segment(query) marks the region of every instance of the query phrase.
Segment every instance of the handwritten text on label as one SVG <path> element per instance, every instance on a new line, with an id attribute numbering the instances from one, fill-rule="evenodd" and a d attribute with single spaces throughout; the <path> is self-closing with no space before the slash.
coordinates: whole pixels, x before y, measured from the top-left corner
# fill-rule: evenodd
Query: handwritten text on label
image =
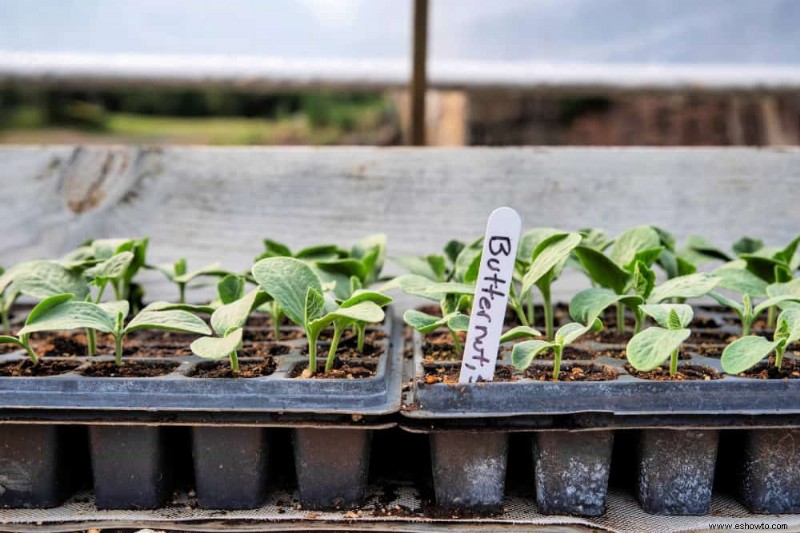
<path id="1" fill-rule="evenodd" d="M 493 379 L 502 331 L 514 269 L 517 247 L 521 229 L 521 219 L 516 211 L 508 207 L 501 207 L 492 212 L 488 220 L 483 246 L 483 251 L 478 274 L 459 380 L 460 383 L 471 383 L 479 381 L 489 381 Z"/>

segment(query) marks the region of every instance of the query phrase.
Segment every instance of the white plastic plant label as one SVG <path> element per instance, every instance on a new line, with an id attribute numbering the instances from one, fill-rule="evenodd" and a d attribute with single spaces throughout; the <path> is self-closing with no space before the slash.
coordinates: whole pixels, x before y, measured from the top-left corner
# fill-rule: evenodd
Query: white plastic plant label
<path id="1" fill-rule="evenodd" d="M 474 296 L 466 342 L 464 348 L 459 383 L 468 383 L 493 380 L 499 347 L 513 276 L 517 247 L 521 231 L 521 218 L 515 210 L 509 207 L 501 207 L 491 213 L 488 220 Z"/>

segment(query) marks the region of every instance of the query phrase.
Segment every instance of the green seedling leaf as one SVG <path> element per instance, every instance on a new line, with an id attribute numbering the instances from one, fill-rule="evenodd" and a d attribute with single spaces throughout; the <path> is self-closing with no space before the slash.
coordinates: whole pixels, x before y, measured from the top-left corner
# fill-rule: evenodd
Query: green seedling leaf
<path id="1" fill-rule="evenodd" d="M 595 319 L 592 323 L 586 325 L 575 323 L 569 323 L 559 328 L 555 335 L 555 342 L 563 347 L 570 345 L 576 340 L 588 332 L 592 331 L 597 332 L 603 330 L 603 324 L 599 319 Z"/>
<path id="2" fill-rule="evenodd" d="M 479 268 L 480 260 L 482 254 L 483 236 L 463 248 L 457 258 L 455 263 L 453 280 L 457 282 L 461 282 L 469 284 L 476 280 Z"/>
<path id="3" fill-rule="evenodd" d="M 73 294 L 80 299 L 85 298 L 89 291 L 88 286 L 80 274 L 76 272 L 68 270 L 56 262 L 44 261 L 37 261 L 23 269 L 16 271 L 13 277 L 13 287 L 22 294 L 38 299 L 42 299 L 61 294 Z"/>
<path id="4" fill-rule="evenodd" d="M 205 322 L 195 315 L 187 311 L 177 310 L 170 310 L 160 311 L 144 309 L 133 318 L 125 329 L 125 333 L 143 329 L 155 329 L 187 333 L 193 333 L 203 335 L 211 335 L 211 330 Z"/>
<path id="5" fill-rule="evenodd" d="M 403 316 L 405 323 L 423 334 L 429 333 L 441 327 L 446 325 L 448 321 L 452 316 L 439 317 L 415 310 L 407 310 Z"/>
<path id="6" fill-rule="evenodd" d="M 193 353 L 202 358 L 216 360 L 225 358 L 238 349 L 242 342 L 243 332 L 243 328 L 235 328 L 223 337 L 202 337 L 192 342 L 190 346 Z"/>
<path id="7" fill-rule="evenodd" d="M 582 238 L 579 233 L 560 233 L 549 237 L 540 242 L 534 250 L 530 267 L 523 277 L 521 293 L 525 294 L 536 284 L 546 276 L 553 273 L 557 276 L 572 251 L 580 242 Z"/>
<path id="8" fill-rule="evenodd" d="M 228 330 L 244 327 L 250 314 L 261 305 L 267 301 L 267 295 L 259 289 L 255 289 L 240 299 L 228 304 L 225 304 L 216 309 L 211 316 L 211 325 L 214 332 L 218 335 L 223 336 Z"/>
<path id="9" fill-rule="evenodd" d="M 517 253 L 517 259 L 527 265 L 531 263 L 533 258 L 533 253 L 541 242 L 550 237 L 559 234 L 564 234 L 564 231 L 554 228 L 543 227 L 539 228 L 534 228 L 523 233 L 520 238 Z"/>
<path id="10" fill-rule="evenodd" d="M 648 303 L 658 303 L 675 298 L 684 298 L 682 299 L 696 298 L 705 295 L 718 285 L 720 279 L 708 273 L 697 273 L 689 275 L 675 278 L 666 281 L 652 290 Z"/>
<path id="11" fill-rule="evenodd" d="M 388 296 L 376 291 L 360 289 L 353 292 L 352 296 L 341 303 L 341 307 L 349 307 L 363 302 L 370 301 L 382 307 L 386 306 L 392 302 L 392 298 Z"/>
<path id="12" fill-rule="evenodd" d="M 746 268 L 746 262 L 742 260 L 737 260 L 725 264 L 714 270 L 711 274 L 720 279 L 719 287 L 749 295 L 753 298 L 760 298 L 767 295 L 767 282 L 757 276 Z"/>
<path id="13" fill-rule="evenodd" d="M 647 266 L 646 263 L 636 260 L 633 270 L 633 290 L 643 301 L 650 297 L 655 287 L 656 276 L 654 271 Z"/>
<path id="14" fill-rule="evenodd" d="M 325 244 L 321 245 L 315 245 L 304 248 L 299 251 L 293 256 L 307 262 L 316 261 L 325 261 L 334 259 L 343 255 L 344 253 L 337 245 L 331 244 Z M 290 253 L 280 255 L 291 255 Z"/>
<path id="15" fill-rule="evenodd" d="M 665 362 L 682 344 L 691 334 L 690 329 L 665 329 L 658 327 L 651 327 L 635 335 L 628 343 L 626 349 L 627 357 L 630 363 L 636 370 L 644 372 L 655 369 Z"/>
<path id="16" fill-rule="evenodd" d="M 322 294 L 322 287 L 320 281 L 309 266 L 297 259 L 285 257 L 275 257 L 261 260 L 253 266 L 252 272 L 256 281 L 278 304 L 289 319 L 297 325 L 304 326 L 306 297 L 309 287 Z"/>
<path id="17" fill-rule="evenodd" d="M 652 318 L 662 327 L 668 329 L 678 329 L 687 328 L 693 318 L 693 311 L 690 305 L 682 304 L 647 304 L 639 306 L 639 309 Z M 670 319 L 674 316 L 676 318 Z"/>
<path id="18" fill-rule="evenodd" d="M 648 257 L 655 254 L 651 262 L 655 260 L 661 252 L 661 240 L 657 231 L 652 226 L 640 226 L 628 230 L 618 237 L 609 251 L 609 258 L 617 265 L 624 268 L 633 263 L 639 253 L 646 252 Z M 659 253 L 654 253 L 657 248 Z"/>
<path id="19" fill-rule="evenodd" d="M 741 373 L 755 365 L 766 357 L 784 341 L 770 341 L 762 337 L 754 336 L 746 336 L 734 341 L 725 348 L 721 357 L 721 364 L 722 368 L 726 373 L 734 375 Z"/>
<path id="20" fill-rule="evenodd" d="M 786 295 L 773 296 L 761 302 L 753 308 L 753 316 L 757 317 L 763 312 L 771 307 L 778 306 L 792 302 L 791 303 L 793 307 L 797 306 L 800 299 L 800 295 Z"/>
<path id="21" fill-rule="evenodd" d="M 583 239 L 581 243 L 582 246 L 591 248 L 600 251 L 604 250 L 614 242 L 610 238 L 609 240 L 607 233 L 601 229 L 593 228 L 586 228 L 579 231 L 583 236 Z"/>
<path id="22" fill-rule="evenodd" d="M 20 330 L 19 335 L 26 335 L 41 331 L 55 331 L 79 329 L 91 329 L 102 332 L 110 333 L 115 331 L 116 320 L 101 307 L 93 303 L 76 300 L 72 295 L 56 295 L 41 302 L 32 310 L 27 319 L 24 327 Z"/>
<path id="23" fill-rule="evenodd" d="M 222 304 L 230 304 L 243 297 L 246 284 L 244 277 L 236 274 L 228 274 L 220 279 L 217 285 L 217 289 L 220 300 Z"/>
<path id="24" fill-rule="evenodd" d="M 703 237 L 695 235 L 692 235 L 687 238 L 686 247 L 693 252 L 706 260 L 716 260 L 728 262 L 734 259 L 728 254 L 712 244 Z"/>
<path id="25" fill-rule="evenodd" d="M 164 301 L 156 301 L 147 305 L 144 309 L 159 311 L 162 310 L 182 310 L 194 313 L 200 313 L 211 314 L 217 309 L 213 306 L 209 305 L 187 304 L 175 303 Z"/>
<path id="26" fill-rule="evenodd" d="M 417 296 L 434 301 L 440 301 L 448 295 L 466 295 L 471 296 L 474 292 L 474 286 L 457 282 L 434 282 L 423 277 L 414 275 L 405 275 L 399 277 L 380 288 L 381 292 L 391 289 L 393 285 L 398 287 L 405 293 Z"/>
<path id="27" fill-rule="evenodd" d="M 537 330 L 528 326 L 517 326 L 507 331 L 501 335 L 500 340 L 501 343 L 528 337 L 539 337 L 543 335 Z"/>
<path id="28" fill-rule="evenodd" d="M 411 274 L 421 276 L 436 282 L 442 282 L 446 281 L 446 267 L 444 257 L 436 255 L 430 255 L 423 257 L 394 257 L 390 258 L 391 261 L 407 270 Z"/>
<path id="29" fill-rule="evenodd" d="M 108 259 L 99 263 L 91 268 L 87 269 L 84 274 L 86 278 L 101 280 L 101 284 L 109 280 L 121 279 L 134 260 L 134 253 L 127 251 L 112 256 Z"/>
<path id="30" fill-rule="evenodd" d="M 574 249 L 574 254 L 576 255 L 591 279 L 600 286 L 613 290 L 616 294 L 624 294 L 631 279 L 631 275 L 607 257 L 601 252 L 587 247 L 579 246 Z"/>
<path id="31" fill-rule="evenodd" d="M 337 310 L 329 313 L 317 321 L 327 323 L 340 319 L 369 323 L 377 323 L 382 321 L 385 316 L 383 309 L 378 305 L 371 301 L 364 301 L 348 307 L 341 307 Z"/>
<path id="32" fill-rule="evenodd" d="M 325 314 L 326 304 L 324 297 L 319 291 L 312 287 L 309 287 L 307 291 L 304 310 L 304 324 L 309 324 L 321 318 Z"/>
<path id="33" fill-rule="evenodd" d="M 783 296 L 790 297 L 780 303 L 780 308 L 786 309 L 800 305 L 793 300 L 800 297 L 800 278 L 788 282 L 772 284 L 766 287 L 766 293 L 771 298 L 775 298 Z"/>
<path id="34" fill-rule="evenodd" d="M 795 307 L 782 311 L 777 320 L 777 326 L 775 332 L 775 340 L 784 339 L 786 347 L 800 339 L 800 308 Z"/>
<path id="35" fill-rule="evenodd" d="M 739 239 L 732 247 L 734 253 L 738 256 L 755 253 L 764 248 L 764 242 L 761 240 L 746 236 Z"/>
<path id="36" fill-rule="evenodd" d="M 188 283 L 196 278 L 204 276 L 211 276 L 222 277 L 230 274 L 228 271 L 224 270 L 218 262 L 214 263 L 193 271 L 183 273 L 174 278 L 174 282 L 179 283 Z"/>
<path id="37" fill-rule="evenodd" d="M 457 331 L 468 331 L 470 318 L 466 315 L 459 313 L 452 313 L 447 321 L 447 326 L 450 330 Z"/>
<path id="38" fill-rule="evenodd" d="M 262 240 L 266 251 L 264 252 L 270 254 L 264 257 L 290 257 L 293 255 L 289 247 L 284 244 L 271 239 L 266 238 Z"/>
<path id="39" fill-rule="evenodd" d="M 455 264 L 456 261 L 460 253 L 462 252 L 466 245 L 462 242 L 457 240 L 451 240 L 445 245 L 443 250 L 446 258 L 451 264 Z"/>
<path id="40" fill-rule="evenodd" d="M 596 287 L 581 291 L 574 296 L 570 302 L 569 307 L 570 316 L 577 322 L 583 324 L 592 324 L 603 312 L 607 308 L 615 303 L 620 302 L 632 308 L 644 302 L 639 296 L 617 294 L 608 289 Z"/>
<path id="41" fill-rule="evenodd" d="M 532 340 L 515 344 L 512 349 L 512 363 L 515 368 L 519 370 L 525 370 L 530 366 L 534 358 L 539 354 L 547 350 L 556 347 L 555 343 L 542 340 Z"/>

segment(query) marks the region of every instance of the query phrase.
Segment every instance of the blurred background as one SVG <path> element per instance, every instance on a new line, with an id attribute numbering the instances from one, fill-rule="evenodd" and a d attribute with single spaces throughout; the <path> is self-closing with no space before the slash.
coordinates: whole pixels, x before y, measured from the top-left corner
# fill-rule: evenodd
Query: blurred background
<path id="1" fill-rule="evenodd" d="M 795 145 L 800 143 L 800 2 L 789 0 L 275 0 L 0 0 L 0 143 L 142 143 L 238 145 L 510 145 Z"/>

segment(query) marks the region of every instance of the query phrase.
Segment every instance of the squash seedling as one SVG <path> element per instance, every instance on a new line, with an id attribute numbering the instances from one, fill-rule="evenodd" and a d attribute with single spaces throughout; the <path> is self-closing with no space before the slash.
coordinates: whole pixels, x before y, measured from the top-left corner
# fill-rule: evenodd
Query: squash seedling
<path id="1" fill-rule="evenodd" d="M 422 276 L 411 274 L 407 274 L 396 278 L 380 287 L 380 291 L 387 291 L 395 288 L 399 288 L 406 293 L 439 303 L 441 316 L 436 316 L 416 310 L 409 310 L 404 313 L 404 320 L 408 325 L 424 334 L 432 332 L 440 327 L 446 327 L 451 335 L 455 349 L 458 354 L 462 353 L 462 345 L 457 332 L 467 330 L 468 317 L 464 313 L 469 312 L 474 291 L 474 285 L 457 282 L 436 282 Z"/>
<path id="2" fill-rule="evenodd" d="M 175 263 L 169 264 L 162 264 L 151 267 L 162 273 L 168 280 L 176 285 L 178 289 L 179 296 L 178 303 L 186 303 L 186 290 L 189 284 L 196 279 L 203 277 L 214 277 L 221 278 L 231 273 L 222 269 L 218 262 L 207 265 L 199 269 L 192 271 L 188 271 L 186 258 L 180 258 Z"/>
<path id="3" fill-rule="evenodd" d="M 800 339 L 800 308 L 790 308 L 781 312 L 777 319 L 777 325 L 774 332 L 772 341 L 759 336 L 744 336 L 728 345 L 724 350 L 721 359 L 721 364 L 724 371 L 729 374 L 736 375 L 751 368 L 774 352 L 775 356 L 774 367 L 780 370 L 787 347 Z"/>
<path id="4" fill-rule="evenodd" d="M 769 285 L 763 280 L 745 268 L 744 260 L 740 260 L 727 263 L 713 271 L 714 275 L 720 278 L 720 287 L 740 293 L 741 301 L 737 301 L 721 293 L 713 291 L 708 294 L 718 302 L 718 303 L 729 308 L 737 315 L 740 320 L 742 328 L 741 336 L 749 335 L 753 324 L 763 312 L 776 306 L 781 306 L 800 301 L 800 293 L 791 288 L 794 283 Z M 752 300 L 764 298 L 761 302 L 755 305 Z"/>
<path id="5" fill-rule="evenodd" d="M 204 321 L 188 311 L 171 308 L 171 304 L 159 303 L 149 305 L 140 312 L 126 325 L 125 320 L 129 312 L 129 303 L 123 300 L 105 303 L 97 303 L 79 300 L 73 294 L 61 294 L 44 299 L 31 312 L 24 327 L 19 332 L 20 337 L 43 331 L 60 331 L 82 329 L 97 331 L 111 334 L 115 342 L 115 361 L 118 366 L 122 363 L 123 349 L 123 341 L 126 335 L 136 330 L 153 329 L 206 335 L 211 332 Z"/>
<path id="6" fill-rule="evenodd" d="M 617 311 L 617 332 L 624 335 L 624 305 L 630 302 L 626 297 L 637 285 L 640 292 L 646 292 L 648 286 L 651 290 L 655 281 L 655 276 L 649 268 L 656 261 L 665 249 L 661 243 L 661 237 L 655 229 L 649 226 L 639 226 L 631 229 L 621 234 L 608 250 L 607 254 L 600 250 L 587 246 L 577 246 L 573 252 L 596 287 L 610 290 L 620 298 L 615 303 Z"/>
<path id="7" fill-rule="evenodd" d="M 685 248 L 681 250 L 677 249 L 675 237 L 669 232 L 653 225 L 653 229 L 658 233 L 661 245 L 663 249 L 657 260 L 658 264 L 666 274 L 668 279 L 687 275 L 695 273 L 698 269 L 698 265 L 691 253 L 687 253 Z"/>
<path id="8" fill-rule="evenodd" d="M 424 256 L 390 257 L 390 261 L 404 268 L 411 274 L 422 276 L 432 281 L 439 282 L 454 281 L 456 276 L 457 268 L 457 260 L 462 251 L 465 249 L 465 244 L 456 240 L 450 240 L 444 247 L 442 254 L 432 254 Z"/>
<path id="9" fill-rule="evenodd" d="M 316 373 L 317 363 L 317 347 L 319 335 L 327 326 L 334 325 L 334 338 L 326 367 L 326 372 L 330 370 L 334 361 L 335 349 L 344 328 L 355 323 L 376 323 L 384 320 L 384 312 L 381 306 L 388 303 L 387 297 L 374 291 L 357 291 L 347 299 L 338 304 L 330 298 L 326 299 L 323 295 L 322 285 L 319 278 L 309 265 L 297 259 L 285 257 L 274 257 L 261 260 L 253 266 L 252 275 L 262 289 L 273 298 L 291 321 L 303 328 L 308 342 L 309 370 L 311 374 Z"/>
<path id="10" fill-rule="evenodd" d="M 430 333 L 442 327 L 446 327 L 452 338 L 455 353 L 459 355 L 463 354 L 463 347 L 457 332 L 463 332 L 468 330 L 469 321 L 469 317 L 457 311 L 455 311 L 439 317 L 415 310 L 407 310 L 404 314 L 403 318 L 405 323 L 421 333 L 424 334 Z"/>
<path id="11" fill-rule="evenodd" d="M 532 290 L 523 293 L 522 286 L 525 273 L 530 269 L 534 252 L 538 244 L 547 238 L 562 232 L 558 229 L 542 227 L 529 230 L 522 234 L 519 241 L 513 276 L 513 281 L 509 297 L 509 307 L 514 311 L 521 325 L 529 325 L 535 322 L 535 314 L 534 295 Z"/>
<path id="12" fill-rule="evenodd" d="M 763 247 L 758 249 L 754 252 L 741 254 L 739 258 L 745 261 L 747 269 L 768 284 L 780 284 L 792 281 L 795 273 L 800 265 L 800 257 L 797 253 L 798 245 L 800 245 L 800 235 L 783 248 L 778 249 Z M 775 320 L 776 314 L 775 307 L 770 307 L 768 311 L 768 327 L 775 327 Z"/>
<path id="13" fill-rule="evenodd" d="M 50 296 L 65 293 L 73 293 L 82 298 L 88 294 L 89 289 L 79 269 L 73 269 L 63 266 L 60 262 L 43 260 L 37 260 L 19 264 L 5 272 L 0 278 L 0 314 L 2 314 L 3 328 L 5 333 L 10 333 L 9 313 L 11 308 L 20 295 L 24 295 L 39 301 Z"/>
<path id="14" fill-rule="evenodd" d="M 570 302 L 569 308 L 572 319 L 584 324 L 590 323 L 601 315 L 610 305 L 623 305 L 631 309 L 634 315 L 634 335 L 640 332 L 643 325 L 645 313 L 640 307 L 644 304 L 658 304 L 671 301 L 697 298 L 709 293 L 720 283 L 720 279 L 711 273 L 696 273 L 669 279 L 656 287 L 655 282 L 655 273 L 641 262 L 635 265 L 630 284 L 632 294 L 618 294 L 610 289 L 595 287 L 583 290 L 576 294 Z"/>
<path id="15" fill-rule="evenodd" d="M 515 344 L 512 349 L 512 365 L 519 370 L 526 370 L 531 364 L 536 356 L 552 350 L 554 357 L 552 379 L 557 381 L 560 374 L 563 353 L 564 349 L 574 342 L 583 335 L 590 331 L 599 331 L 603 326 L 599 320 L 595 320 L 592 324 L 586 325 L 575 323 L 568 323 L 557 330 L 552 340 L 540 340 L 536 339 Z M 510 330 L 504 338 L 509 339 L 511 332 Z M 528 332 L 532 334 L 536 332 Z"/>
<path id="16" fill-rule="evenodd" d="M 541 240 L 532 251 L 530 263 L 525 270 L 522 280 L 519 295 L 513 298 L 513 307 L 521 310 L 522 304 L 520 297 L 528 295 L 534 286 L 538 288 L 543 298 L 543 302 L 546 336 L 550 340 L 554 340 L 554 318 L 551 291 L 551 285 L 560 275 L 571 253 L 578 245 L 583 238 L 579 233 L 555 233 Z M 518 311 L 517 313 L 523 325 L 530 326 L 525 319 L 525 314 Z"/>
<path id="17" fill-rule="evenodd" d="M 254 290 L 230 302 L 230 296 L 237 295 L 234 291 L 239 287 L 232 287 L 233 282 L 229 281 L 219 287 L 220 299 L 223 303 L 211 314 L 211 325 L 213 332 L 216 336 L 205 336 L 193 341 L 190 347 L 193 353 L 198 356 L 206 359 L 217 360 L 228 356 L 231 366 L 231 370 L 235 373 L 239 372 L 238 352 L 241 348 L 244 327 L 251 312 L 269 299 L 268 295 L 261 289 Z"/>
<path id="18" fill-rule="evenodd" d="M 666 360 L 670 360 L 669 375 L 674 377 L 677 373 L 680 346 L 691 335 L 691 331 L 688 327 L 693 317 L 693 309 L 687 304 L 648 304 L 638 307 L 646 314 L 653 318 L 657 322 L 658 326 L 649 327 L 633 336 L 626 346 L 626 355 L 629 362 L 636 370 L 644 372 L 650 371 L 662 365 Z"/>

